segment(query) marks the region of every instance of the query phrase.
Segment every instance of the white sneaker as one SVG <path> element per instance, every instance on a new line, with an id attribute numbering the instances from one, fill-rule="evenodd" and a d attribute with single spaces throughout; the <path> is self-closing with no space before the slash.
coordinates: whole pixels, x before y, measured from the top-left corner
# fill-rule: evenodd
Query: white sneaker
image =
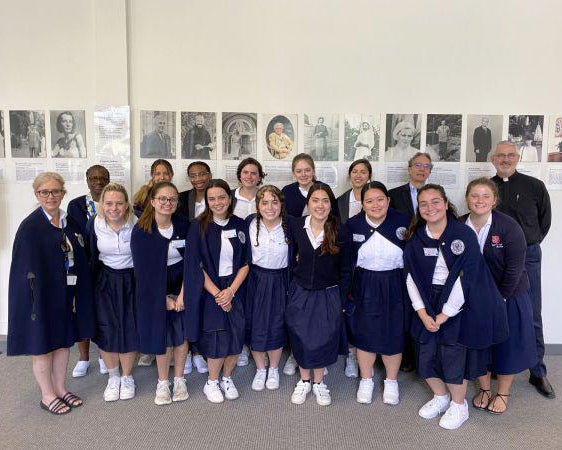
<path id="1" fill-rule="evenodd" d="M 155 359 L 155 355 L 153 355 L 141 354 L 138 361 L 138 366 L 151 366 L 153 362 Z"/>
<path id="2" fill-rule="evenodd" d="M 100 374 L 108 374 L 108 370 L 102 358 L 101 357 L 98 359 L 99 365 L 99 370 Z"/>
<path id="3" fill-rule="evenodd" d="M 194 355 L 193 358 L 193 364 L 196 368 L 198 373 L 206 373 L 208 372 L 208 368 L 207 363 L 202 355 Z"/>
<path id="4" fill-rule="evenodd" d="M 184 367 L 184 375 L 187 375 L 191 373 L 192 371 L 192 356 L 190 351 L 187 355 L 186 361 Z"/>
<path id="5" fill-rule="evenodd" d="M 397 405 L 399 402 L 399 389 L 397 380 L 392 380 L 384 379 L 383 403 L 393 405 Z"/>
<path id="6" fill-rule="evenodd" d="M 286 375 L 293 375 L 296 373 L 297 363 L 292 353 L 291 353 L 286 361 L 283 369 L 283 373 Z"/>
<path id="7" fill-rule="evenodd" d="M 346 377 L 353 378 L 357 378 L 358 376 L 358 367 L 356 357 L 352 352 L 349 352 L 347 359 L 346 357 L 345 375 Z"/>
<path id="8" fill-rule="evenodd" d="M 205 384 L 204 389 L 204 393 L 209 401 L 213 403 L 221 403 L 224 401 L 224 397 L 220 389 L 218 380 L 208 380 Z"/>
<path id="9" fill-rule="evenodd" d="M 103 395 L 104 400 L 107 402 L 115 401 L 119 399 L 120 395 L 120 377 L 116 376 L 112 377 L 109 377 L 107 385 Z"/>
<path id="10" fill-rule="evenodd" d="M 326 385 L 327 384 L 321 383 L 313 383 L 313 392 L 316 397 L 316 400 L 319 406 L 327 406 L 331 404 L 331 398 L 330 393 Z"/>
<path id="11" fill-rule="evenodd" d="M 171 404 L 172 400 L 170 390 L 170 384 L 168 380 L 158 380 L 156 391 L 156 395 L 154 401 L 156 405 L 164 405 Z"/>
<path id="12" fill-rule="evenodd" d="M 465 399 L 462 405 L 451 401 L 449 407 L 443 416 L 440 420 L 439 425 L 443 428 L 450 430 L 456 429 L 460 427 L 469 417 L 468 405 Z"/>
<path id="13" fill-rule="evenodd" d="M 266 383 L 266 388 L 269 390 L 275 390 L 279 389 L 279 372 L 278 368 L 269 368 L 268 373 L 268 375 Z"/>
<path id="14" fill-rule="evenodd" d="M 90 365 L 90 361 L 78 361 L 75 366 L 73 370 L 72 375 L 74 378 L 82 377 L 86 375 L 88 371 Z"/>
<path id="15" fill-rule="evenodd" d="M 360 381 L 356 396 L 357 402 L 364 404 L 369 404 L 372 402 L 372 398 L 374 387 L 374 383 L 372 379 L 373 378 L 363 379 L 363 377 Z"/>
<path id="16" fill-rule="evenodd" d="M 182 377 L 175 377 L 174 380 L 173 392 L 173 396 L 172 400 L 175 402 L 187 400 L 189 396 L 187 389 L 186 379 Z"/>
<path id="17" fill-rule="evenodd" d="M 291 403 L 300 405 L 304 403 L 306 399 L 307 394 L 311 392 L 311 381 L 304 382 L 303 380 L 299 380 L 295 387 L 291 397 Z"/>
<path id="18" fill-rule="evenodd" d="M 238 398 L 239 397 L 239 393 L 231 378 L 229 377 L 224 377 L 223 375 L 221 382 L 220 381 L 220 386 L 224 393 L 225 398 L 229 400 L 234 400 Z"/>
<path id="19" fill-rule="evenodd" d="M 266 369 L 258 369 L 256 372 L 251 386 L 252 390 L 256 391 L 260 391 L 264 390 L 266 381 L 267 371 Z"/>
<path id="20" fill-rule="evenodd" d="M 434 395 L 434 397 L 420 408 L 419 413 L 420 416 L 426 419 L 432 419 L 438 416 L 446 411 L 449 405 L 449 395 L 447 394 L 443 396 Z"/>
<path id="21" fill-rule="evenodd" d="M 135 384 L 134 380 L 132 376 L 122 376 L 120 380 L 120 387 L 119 400 L 127 400 L 133 398 L 135 395 Z"/>
<path id="22" fill-rule="evenodd" d="M 247 366 L 249 363 L 249 351 L 248 346 L 244 345 L 241 352 L 238 357 L 237 366 Z"/>

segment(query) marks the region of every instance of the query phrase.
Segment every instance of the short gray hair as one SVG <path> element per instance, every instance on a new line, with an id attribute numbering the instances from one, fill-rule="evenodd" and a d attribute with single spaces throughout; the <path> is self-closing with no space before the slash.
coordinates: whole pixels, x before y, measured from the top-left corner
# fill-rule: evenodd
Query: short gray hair
<path id="1" fill-rule="evenodd" d="M 50 181 L 57 181 L 60 185 L 62 190 L 66 192 L 65 187 L 65 182 L 62 176 L 55 172 L 43 172 L 36 176 L 32 184 L 34 192 L 37 191 L 40 186 Z"/>
<path id="2" fill-rule="evenodd" d="M 497 148 L 500 146 L 506 146 L 513 147 L 516 153 L 519 153 L 519 149 L 517 145 L 513 142 L 508 140 L 503 140 L 499 142 L 498 142 L 495 149 L 494 154 L 497 152 Z"/>
<path id="3" fill-rule="evenodd" d="M 432 160 L 430 154 L 425 152 L 417 151 L 408 161 L 408 167 L 413 167 L 414 160 L 419 157 L 422 156 L 427 158 L 430 162 L 432 167 L 433 167 Z"/>

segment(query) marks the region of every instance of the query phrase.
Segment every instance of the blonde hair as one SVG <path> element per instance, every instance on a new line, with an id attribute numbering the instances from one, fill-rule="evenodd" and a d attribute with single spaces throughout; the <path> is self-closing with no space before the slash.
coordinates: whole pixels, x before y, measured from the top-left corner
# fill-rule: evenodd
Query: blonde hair
<path id="1" fill-rule="evenodd" d="M 116 183 L 108 183 L 103 189 L 100 195 L 100 201 L 99 199 L 100 206 L 97 213 L 98 216 L 106 221 L 103 211 L 103 207 L 102 207 L 106 193 L 111 192 L 116 192 L 120 193 L 124 196 L 125 202 L 127 206 L 125 213 L 125 218 L 126 222 L 132 223 L 134 214 L 132 206 L 129 201 L 128 193 L 123 185 Z"/>
<path id="2" fill-rule="evenodd" d="M 36 176 L 32 184 L 33 189 L 35 193 L 40 186 L 50 181 L 55 181 L 59 183 L 63 192 L 66 192 L 65 187 L 65 182 L 62 176 L 55 172 L 43 172 Z"/>

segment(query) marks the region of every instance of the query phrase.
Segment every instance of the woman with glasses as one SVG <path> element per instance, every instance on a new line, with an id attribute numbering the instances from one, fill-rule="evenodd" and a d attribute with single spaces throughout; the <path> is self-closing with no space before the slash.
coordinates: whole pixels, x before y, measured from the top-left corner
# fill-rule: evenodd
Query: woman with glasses
<path id="1" fill-rule="evenodd" d="M 84 238 L 77 224 L 60 207 L 65 191 L 63 178 L 58 173 L 46 172 L 35 177 L 33 187 L 39 207 L 21 223 L 14 240 L 9 286 L 8 335 L 7 346 L 8 355 L 31 355 L 33 372 L 42 394 L 40 407 L 56 415 L 65 414 L 82 405 L 82 400 L 66 389 L 66 374 L 69 356 L 69 348 L 78 340 L 92 337 L 94 329 L 94 316 L 90 277 L 84 247 Z"/>
<path id="2" fill-rule="evenodd" d="M 132 232 L 131 247 L 136 283 L 137 319 L 140 351 L 145 354 L 156 355 L 158 378 L 155 400 L 156 405 L 165 405 L 175 401 L 182 401 L 188 398 L 187 388 L 183 373 L 188 347 L 186 335 L 186 317 L 183 292 L 183 271 L 185 248 L 185 240 L 189 226 L 188 220 L 181 215 L 174 215 L 178 202 L 178 190 L 171 182 L 163 181 L 155 184 L 150 191 L 150 199 Z M 173 396 L 170 391 L 169 372 L 172 353 L 174 358 L 174 373 Z"/>
<path id="3" fill-rule="evenodd" d="M 165 181 L 170 183 L 174 175 L 174 171 L 170 162 L 164 159 L 157 159 L 152 163 L 150 173 L 150 180 L 138 190 L 133 199 L 134 210 L 137 217 L 140 217 L 144 209 L 150 201 L 150 191 L 152 187 L 156 183 Z"/>

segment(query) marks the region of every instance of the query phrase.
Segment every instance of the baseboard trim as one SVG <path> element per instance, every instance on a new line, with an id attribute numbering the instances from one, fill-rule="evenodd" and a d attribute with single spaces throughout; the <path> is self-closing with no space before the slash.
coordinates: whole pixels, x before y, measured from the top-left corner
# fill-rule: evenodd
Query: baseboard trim
<path id="1" fill-rule="evenodd" d="M 545 353 L 548 355 L 562 355 L 562 344 L 546 344 L 545 347 Z"/>

